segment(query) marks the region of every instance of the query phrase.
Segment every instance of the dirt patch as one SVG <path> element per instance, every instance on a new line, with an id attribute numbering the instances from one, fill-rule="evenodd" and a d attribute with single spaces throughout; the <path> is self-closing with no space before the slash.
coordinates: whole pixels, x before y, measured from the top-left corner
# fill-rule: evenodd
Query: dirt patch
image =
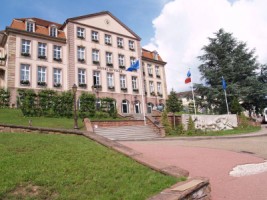
<path id="1" fill-rule="evenodd" d="M 20 200 L 29 199 L 37 199 L 48 200 L 56 198 L 58 195 L 58 194 L 54 192 L 50 192 L 49 190 L 44 187 L 34 185 L 30 184 L 22 184 L 18 186 L 13 190 L 7 193 L 6 194 L 3 199 L 4 200 L 9 200 L 22 199 Z"/>

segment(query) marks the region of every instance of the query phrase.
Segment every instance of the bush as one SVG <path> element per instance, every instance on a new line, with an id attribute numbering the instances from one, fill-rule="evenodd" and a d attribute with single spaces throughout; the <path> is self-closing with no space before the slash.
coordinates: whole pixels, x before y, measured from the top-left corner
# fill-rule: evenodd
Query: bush
<path id="1" fill-rule="evenodd" d="M 10 96 L 10 92 L 8 90 L 0 89 L 0 108 L 4 108 L 9 107 Z"/>
<path id="2" fill-rule="evenodd" d="M 249 121 L 249 120 L 242 112 L 240 116 L 239 114 L 239 120 L 240 118 L 239 124 L 239 128 L 248 128 L 250 126 Z"/>
<path id="3" fill-rule="evenodd" d="M 82 95 L 80 97 L 80 103 L 79 116 L 82 118 L 90 117 L 94 117 L 95 115 L 96 109 L 95 102 L 96 100 L 95 95 L 87 93 L 82 93 Z"/>
<path id="4" fill-rule="evenodd" d="M 109 118 L 109 114 L 106 112 L 101 111 L 97 111 L 95 114 L 95 118 L 99 119 L 104 118 Z"/>
<path id="5" fill-rule="evenodd" d="M 170 135 L 172 131 L 172 128 L 170 123 L 168 119 L 167 112 L 165 109 L 163 113 L 162 112 L 161 122 L 164 127 L 166 135 Z"/>
<path id="6" fill-rule="evenodd" d="M 178 135 L 185 135 L 186 133 L 186 132 L 182 123 L 180 123 L 177 127 L 176 131 Z"/>
<path id="7" fill-rule="evenodd" d="M 53 109 L 55 116 L 65 117 L 69 117 L 69 118 L 73 116 L 73 104 L 74 98 L 73 94 L 69 91 L 68 92 L 64 92 L 60 95 L 55 96 L 55 102 L 53 106 Z"/>
<path id="8" fill-rule="evenodd" d="M 188 124 L 187 133 L 189 135 L 193 135 L 195 132 L 195 125 L 194 121 L 193 121 L 191 116 L 189 116 Z"/>
<path id="9" fill-rule="evenodd" d="M 18 104 L 24 116 L 40 116 L 40 112 L 38 108 L 37 101 L 36 96 L 37 98 L 37 96 L 33 90 L 23 90 L 19 89 L 18 92 L 19 96 L 18 97 Z"/>
<path id="10" fill-rule="evenodd" d="M 38 94 L 38 104 L 40 111 L 40 115 L 43 116 L 54 116 L 54 113 L 53 108 L 55 103 L 55 99 L 57 95 L 55 91 L 46 89 L 48 90 L 41 90 Z"/>

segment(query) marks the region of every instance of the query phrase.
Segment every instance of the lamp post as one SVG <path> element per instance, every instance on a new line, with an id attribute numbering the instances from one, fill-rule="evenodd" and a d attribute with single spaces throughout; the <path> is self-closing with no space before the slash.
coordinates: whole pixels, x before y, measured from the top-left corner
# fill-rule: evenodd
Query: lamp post
<path id="1" fill-rule="evenodd" d="M 77 86 L 75 83 L 72 87 L 74 98 L 74 129 L 78 129 L 78 122 L 77 111 L 76 98 Z"/>

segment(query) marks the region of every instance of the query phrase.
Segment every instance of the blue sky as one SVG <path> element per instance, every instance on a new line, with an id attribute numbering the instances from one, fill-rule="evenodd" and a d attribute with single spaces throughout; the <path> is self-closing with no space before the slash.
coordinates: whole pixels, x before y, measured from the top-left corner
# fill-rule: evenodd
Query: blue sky
<path id="1" fill-rule="evenodd" d="M 35 17 L 44 19 L 55 22 L 62 23 L 68 18 L 103 11 L 109 11 L 129 27 L 142 38 L 142 45 L 147 44 L 154 33 L 152 24 L 152 20 L 159 15 L 165 3 L 166 3 L 172 0 L 77 0 L 71 1 L 65 0 L 46 0 L 42 1 L 34 0 L 1 0 L 1 7 L 0 30 L 2 30 L 11 23 L 13 18 Z"/>

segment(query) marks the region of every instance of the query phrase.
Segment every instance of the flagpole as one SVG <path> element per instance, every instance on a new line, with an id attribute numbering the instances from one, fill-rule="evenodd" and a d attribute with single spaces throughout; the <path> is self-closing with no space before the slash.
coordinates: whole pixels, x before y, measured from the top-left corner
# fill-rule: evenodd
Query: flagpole
<path id="1" fill-rule="evenodd" d="M 226 90 L 224 90 L 225 98 L 227 109 L 227 113 L 229 116 L 229 110 L 227 98 Z"/>
<path id="2" fill-rule="evenodd" d="M 191 84 L 192 94 L 194 107 L 194 112 L 196 116 L 196 108 L 195 103 L 194 94 L 192 81 L 191 79 Z"/>

